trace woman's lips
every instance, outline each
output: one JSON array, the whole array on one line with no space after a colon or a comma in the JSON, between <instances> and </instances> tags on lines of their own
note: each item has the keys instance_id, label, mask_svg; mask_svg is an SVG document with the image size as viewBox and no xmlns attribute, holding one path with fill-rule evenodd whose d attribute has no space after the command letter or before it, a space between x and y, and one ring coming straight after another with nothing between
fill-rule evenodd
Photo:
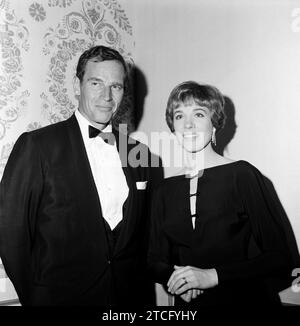
<instances>
[{"instance_id":1,"label":"woman's lips","mask_svg":"<svg viewBox=\"0 0 300 326\"><path fill-rule=\"evenodd\" d=\"M188 139L192 139L197 137L199 135L196 133L184 133L183 136L183 138Z\"/></svg>"}]
</instances>

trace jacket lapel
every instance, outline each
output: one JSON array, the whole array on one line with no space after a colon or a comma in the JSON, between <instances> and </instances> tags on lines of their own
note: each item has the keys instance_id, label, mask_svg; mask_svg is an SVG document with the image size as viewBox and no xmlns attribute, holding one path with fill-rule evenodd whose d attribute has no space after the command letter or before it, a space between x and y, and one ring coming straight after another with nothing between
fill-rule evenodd
<instances>
[{"instance_id":1,"label":"jacket lapel","mask_svg":"<svg viewBox=\"0 0 300 326\"><path fill-rule=\"evenodd\" d=\"M86 227L87 233L91 236L97 237L97 242L102 246L101 250L103 251L103 241L105 244L105 249L108 254L108 247L107 240L102 213L100 201L90 165L78 122L74 114L68 121L68 131L71 147L72 156L74 165L72 168L74 169L74 178L76 182L76 186L71 190L76 192L76 196L80 201L79 210L78 215L86 221Z\"/></svg>"},{"instance_id":2,"label":"jacket lapel","mask_svg":"<svg viewBox=\"0 0 300 326\"><path fill-rule=\"evenodd\" d=\"M137 168L132 168L128 163L128 156L130 151L134 145L128 143L128 139L127 135L120 133L115 130L112 130L115 136L117 147L121 161L122 165L123 172L124 172L129 190L128 196L123 206L123 216L122 223L123 223L120 234L115 247L114 254L115 255L123 249L127 245L131 238L132 234L135 230L138 216L137 215L139 210L138 207L139 203L137 199L137 193L136 184L135 180L139 179L138 173L139 169Z\"/></svg>"}]
</instances>

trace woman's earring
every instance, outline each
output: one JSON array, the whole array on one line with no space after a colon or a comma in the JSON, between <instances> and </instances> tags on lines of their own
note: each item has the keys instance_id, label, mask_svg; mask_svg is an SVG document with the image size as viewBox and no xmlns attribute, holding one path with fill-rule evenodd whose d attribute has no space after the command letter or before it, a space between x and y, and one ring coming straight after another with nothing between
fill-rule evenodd
<instances>
[{"instance_id":1,"label":"woman's earring","mask_svg":"<svg viewBox=\"0 0 300 326\"><path fill-rule=\"evenodd\" d=\"M215 131L217 130L213 129L212 139L211 140L214 145L215 147L216 145L216 138Z\"/></svg>"}]
</instances>

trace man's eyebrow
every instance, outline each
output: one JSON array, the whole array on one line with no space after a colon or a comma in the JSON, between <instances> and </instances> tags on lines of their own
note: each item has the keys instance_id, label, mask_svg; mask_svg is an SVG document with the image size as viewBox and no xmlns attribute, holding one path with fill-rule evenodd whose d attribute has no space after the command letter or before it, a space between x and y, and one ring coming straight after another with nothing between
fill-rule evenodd
<instances>
[{"instance_id":1,"label":"man's eyebrow","mask_svg":"<svg viewBox=\"0 0 300 326\"><path fill-rule=\"evenodd\" d=\"M113 82L112 85L114 85L122 87L124 86L124 83L117 82Z\"/></svg>"},{"instance_id":2,"label":"man's eyebrow","mask_svg":"<svg viewBox=\"0 0 300 326\"><path fill-rule=\"evenodd\" d=\"M91 77L86 80L88 81L93 81L100 82L104 82L104 80L100 78L96 77ZM114 85L122 87L124 86L124 83L116 82L112 82L111 85Z\"/></svg>"},{"instance_id":3,"label":"man's eyebrow","mask_svg":"<svg viewBox=\"0 0 300 326\"><path fill-rule=\"evenodd\" d=\"M91 77L87 79L89 80L87 81L92 81L90 80L95 81L104 81L100 78L95 77Z\"/></svg>"}]
</instances>

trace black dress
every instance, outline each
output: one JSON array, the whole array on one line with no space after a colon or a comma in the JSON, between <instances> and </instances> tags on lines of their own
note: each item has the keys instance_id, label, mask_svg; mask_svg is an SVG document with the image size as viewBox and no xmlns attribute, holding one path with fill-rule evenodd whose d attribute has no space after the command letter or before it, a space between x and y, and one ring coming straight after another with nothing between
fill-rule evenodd
<instances>
[{"instance_id":1,"label":"black dress","mask_svg":"<svg viewBox=\"0 0 300 326\"><path fill-rule=\"evenodd\" d=\"M291 274L291 259L285 235L281 225L281 218L274 209L275 205L266 188L263 177L257 169L246 161L238 161L229 164L207 168L198 179L196 210L197 216L194 229L191 222L189 191L189 179L184 175L172 177L164 180L158 189L153 201L151 237L148 259L149 270L154 277L155 282L165 285L172 273L174 265L199 267L204 269L215 268L218 275L218 285L205 291L190 303L198 306L207 305L279 303L278 289L272 287L273 278L280 277L284 274ZM186 304L178 295L175 299L175 304Z\"/></svg>"}]
</instances>

